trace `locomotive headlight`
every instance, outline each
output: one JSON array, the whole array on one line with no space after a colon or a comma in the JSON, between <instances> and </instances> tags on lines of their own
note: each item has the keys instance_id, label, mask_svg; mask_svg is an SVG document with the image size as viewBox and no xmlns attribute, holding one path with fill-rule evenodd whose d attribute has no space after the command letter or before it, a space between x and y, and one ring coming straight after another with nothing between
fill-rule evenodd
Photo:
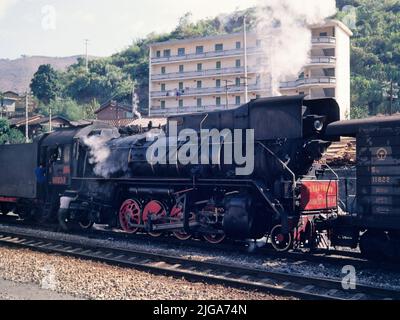
<instances>
[{"instance_id":1,"label":"locomotive headlight","mask_svg":"<svg viewBox=\"0 0 400 320\"><path fill-rule=\"evenodd\" d=\"M324 125L323 121L319 120L316 120L314 123L314 127L316 131L322 131L324 127Z\"/></svg>"}]
</instances>

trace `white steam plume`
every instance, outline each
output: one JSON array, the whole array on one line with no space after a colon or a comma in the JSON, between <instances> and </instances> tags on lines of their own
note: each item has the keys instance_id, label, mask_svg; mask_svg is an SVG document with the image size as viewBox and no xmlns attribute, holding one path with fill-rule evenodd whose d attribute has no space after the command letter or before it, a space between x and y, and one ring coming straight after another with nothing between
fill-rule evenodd
<instances>
[{"instance_id":1,"label":"white steam plume","mask_svg":"<svg viewBox=\"0 0 400 320\"><path fill-rule=\"evenodd\" d=\"M129 146L133 146L137 141L144 139L150 141L161 134L160 130L156 129L151 130L143 134L133 135L134 136L121 137L117 129L103 129L100 135L95 135L83 138L83 142L89 149L89 163L94 165L93 172L94 170L95 175L107 179L116 174L121 175L126 175L128 172L128 162L130 149Z\"/></svg>"},{"instance_id":2,"label":"white steam plume","mask_svg":"<svg viewBox=\"0 0 400 320\"><path fill-rule=\"evenodd\" d=\"M261 67L262 80L264 86L271 87L271 95L280 95L279 88L281 82L290 79L296 78L302 69L308 62L312 45L312 34L309 26L321 23L327 18L333 16L336 12L336 0L259 0L257 11L257 35L262 41L262 49L264 53L264 58Z\"/></svg>"},{"instance_id":3,"label":"white steam plume","mask_svg":"<svg viewBox=\"0 0 400 320\"><path fill-rule=\"evenodd\" d=\"M106 178L108 178L112 170L107 169L107 159L111 156L111 151L107 143L113 139L119 138L120 135L117 129L106 129L102 130L100 135L95 135L83 138L83 143L89 147L89 163L94 165L94 173L99 176Z\"/></svg>"}]
</instances>

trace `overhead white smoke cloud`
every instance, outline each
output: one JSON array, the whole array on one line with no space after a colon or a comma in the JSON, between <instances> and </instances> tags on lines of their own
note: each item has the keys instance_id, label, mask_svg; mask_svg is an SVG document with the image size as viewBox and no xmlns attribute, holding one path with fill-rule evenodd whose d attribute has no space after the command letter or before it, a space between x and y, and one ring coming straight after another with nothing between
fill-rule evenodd
<instances>
[{"instance_id":1,"label":"overhead white smoke cloud","mask_svg":"<svg viewBox=\"0 0 400 320\"><path fill-rule=\"evenodd\" d=\"M266 86L271 86L273 95L280 95L279 90L280 83L290 78L296 78L304 66L309 61L310 51L312 47L312 34L309 26L321 23L327 18L333 16L336 12L336 0L259 0L257 12L257 27L256 31L259 38L262 39L262 48L265 54L265 58L260 67L261 68L262 80Z\"/></svg>"},{"instance_id":2,"label":"overhead white smoke cloud","mask_svg":"<svg viewBox=\"0 0 400 320\"><path fill-rule=\"evenodd\" d=\"M18 0L0 0L0 19L4 16L7 11L12 5L16 4Z\"/></svg>"}]
</instances>

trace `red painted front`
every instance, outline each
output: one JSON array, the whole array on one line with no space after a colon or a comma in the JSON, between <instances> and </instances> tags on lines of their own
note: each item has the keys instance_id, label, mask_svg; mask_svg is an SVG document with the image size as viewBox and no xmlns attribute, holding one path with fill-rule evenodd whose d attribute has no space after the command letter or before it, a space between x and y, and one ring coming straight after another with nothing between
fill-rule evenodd
<instances>
[{"instance_id":1,"label":"red painted front","mask_svg":"<svg viewBox=\"0 0 400 320\"><path fill-rule=\"evenodd\" d=\"M338 182L334 180L326 181L308 180L310 181L304 180L301 186L301 199L300 206L302 211L309 211L326 210L333 209L337 208L338 204Z\"/></svg>"},{"instance_id":2,"label":"red painted front","mask_svg":"<svg viewBox=\"0 0 400 320\"><path fill-rule=\"evenodd\" d=\"M4 197L0 197L0 202L15 203L17 202L17 198Z\"/></svg>"}]
</instances>

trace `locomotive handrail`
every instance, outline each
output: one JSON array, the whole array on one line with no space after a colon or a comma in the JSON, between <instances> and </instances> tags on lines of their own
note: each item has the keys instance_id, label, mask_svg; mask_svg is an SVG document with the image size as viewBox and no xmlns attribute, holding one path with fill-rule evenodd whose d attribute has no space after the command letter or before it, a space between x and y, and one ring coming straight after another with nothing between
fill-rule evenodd
<instances>
[{"instance_id":1,"label":"locomotive handrail","mask_svg":"<svg viewBox=\"0 0 400 320\"><path fill-rule=\"evenodd\" d=\"M331 171L336 178L336 181L339 181L340 179L338 174L326 163L324 164L323 165L327 167L329 171ZM331 181L332 181L331 179L326 193L326 200L328 203L329 192L331 185ZM336 201L338 204L339 200L339 197L338 190L336 190Z\"/></svg>"},{"instance_id":2,"label":"locomotive handrail","mask_svg":"<svg viewBox=\"0 0 400 320\"><path fill-rule=\"evenodd\" d=\"M281 163L284 168L289 172L293 179L292 182L292 186L293 204L293 211L295 211L295 202L296 194L295 196L296 184L296 176L294 172L288 167L286 163L285 163L271 150L261 142L258 141L259 144L268 152L280 163Z\"/></svg>"}]
</instances>

